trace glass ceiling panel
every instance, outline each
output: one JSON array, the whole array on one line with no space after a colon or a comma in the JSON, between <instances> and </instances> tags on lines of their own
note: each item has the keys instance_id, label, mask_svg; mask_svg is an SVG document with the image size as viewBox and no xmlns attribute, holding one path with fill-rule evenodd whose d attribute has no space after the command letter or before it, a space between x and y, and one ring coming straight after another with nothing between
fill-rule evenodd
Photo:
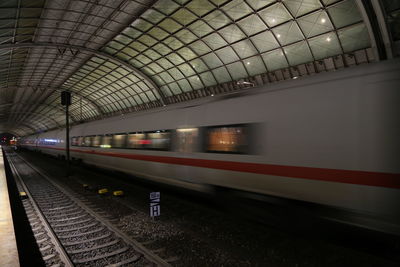
<instances>
[{"instance_id":1,"label":"glass ceiling panel","mask_svg":"<svg viewBox=\"0 0 400 267\"><path fill-rule=\"evenodd\" d=\"M297 65L299 64L313 61L313 58L309 47L306 41L302 41L304 42L299 42L289 46L284 47L284 53L286 56L290 65Z\"/></svg>"},{"instance_id":2,"label":"glass ceiling panel","mask_svg":"<svg viewBox=\"0 0 400 267\"><path fill-rule=\"evenodd\" d=\"M197 16L188 10L186 9L179 9L178 11L171 15L171 19L172 18L179 22L183 25L187 25L196 20Z\"/></svg>"},{"instance_id":3,"label":"glass ceiling panel","mask_svg":"<svg viewBox=\"0 0 400 267\"><path fill-rule=\"evenodd\" d=\"M227 46L227 47L221 49L217 51L215 52L222 61L225 64L231 63L239 60L239 58L231 47Z\"/></svg>"},{"instance_id":4,"label":"glass ceiling panel","mask_svg":"<svg viewBox=\"0 0 400 267\"><path fill-rule=\"evenodd\" d=\"M143 82L143 78L140 78L130 70L125 67L117 65L113 63L98 57L92 57L81 69L88 69L90 72L84 76L73 75L68 79L64 85L69 88L72 92L76 92L84 96L94 102L100 101L106 101L106 107L101 107L105 113L115 110L119 106L111 103L117 103L127 98L127 93L131 96L142 94L141 99L144 103L157 100L158 96L153 91L154 89L150 87ZM128 101L123 101L119 109L129 108L140 103ZM127 106L127 103L131 103L131 106ZM83 82L85 86L80 86ZM144 56L142 55L142 60L144 60ZM132 86L133 83L137 86Z\"/></svg>"},{"instance_id":5,"label":"glass ceiling panel","mask_svg":"<svg viewBox=\"0 0 400 267\"><path fill-rule=\"evenodd\" d=\"M319 0L283 0L283 2L288 9L294 17L298 17L305 14L316 10L322 7Z\"/></svg>"},{"instance_id":6,"label":"glass ceiling panel","mask_svg":"<svg viewBox=\"0 0 400 267\"><path fill-rule=\"evenodd\" d=\"M197 1L192 1L188 4L186 6L187 10L188 9L199 17L203 16L204 15L209 12L215 8L215 6L208 1L206 0L195 0Z\"/></svg>"},{"instance_id":7,"label":"glass ceiling panel","mask_svg":"<svg viewBox=\"0 0 400 267\"><path fill-rule=\"evenodd\" d=\"M309 44L312 52L316 60L322 59L327 57L337 55L342 53L341 48L338 40L336 34L330 33L322 35L313 38L309 40Z\"/></svg>"},{"instance_id":8,"label":"glass ceiling panel","mask_svg":"<svg viewBox=\"0 0 400 267\"><path fill-rule=\"evenodd\" d=\"M249 77L370 47L370 40L355 0L183 0L159 0L146 7L144 12L134 14L133 10L140 10L137 1L127 1L126 12L129 16L119 20L118 16L113 16L114 6L107 6L87 15L83 23L77 23L87 2L77 0L73 8L75 13L67 13L68 21L63 21L61 28L52 25L58 22L47 17L48 23L40 30L45 33L37 42L45 42L98 45L89 48L98 49L130 64L148 76L143 77L132 69L101 57L89 55L81 56L82 62L69 65L59 61L74 62L73 56L55 59L44 54L36 54L44 65L39 68L57 77L60 72L51 68L79 70L65 76L66 81L61 79L58 88L67 88L84 97L84 107L74 106L74 115L87 119L98 115L134 107L144 103L158 102L160 97L156 88L152 88L152 81L158 85L164 96L171 96ZM44 1L34 1L20 0L22 7L17 11L16 1L0 1L0 43L31 42L37 31ZM18 86L18 78L29 55L29 49L1 50L0 86ZM384 4L393 36L398 39L399 8L395 1L384 0ZM55 40L49 38L57 28L57 35ZM35 80L44 81L39 75ZM122 25L130 25L121 31ZM75 32L70 30L78 24ZM6 72L11 64L11 72ZM111 33L107 36L101 32ZM32 63L31 69L37 67Z\"/></svg>"},{"instance_id":9,"label":"glass ceiling panel","mask_svg":"<svg viewBox=\"0 0 400 267\"><path fill-rule=\"evenodd\" d=\"M241 41L232 45L232 46L240 58L246 58L250 56L258 54L258 52L256 48L254 46L252 42L248 39Z\"/></svg>"},{"instance_id":10,"label":"glass ceiling panel","mask_svg":"<svg viewBox=\"0 0 400 267\"><path fill-rule=\"evenodd\" d=\"M271 6L259 12L259 14L261 17L269 27L272 27L287 21L291 19L292 17L283 4L279 3L276 4Z\"/></svg>"},{"instance_id":11,"label":"glass ceiling panel","mask_svg":"<svg viewBox=\"0 0 400 267\"><path fill-rule=\"evenodd\" d=\"M332 21L336 28L340 28L354 23L362 21L362 18L357 6L357 5L354 0L346 0L332 6L328 8L328 12L331 17L333 21Z\"/></svg>"},{"instance_id":12,"label":"glass ceiling panel","mask_svg":"<svg viewBox=\"0 0 400 267\"><path fill-rule=\"evenodd\" d=\"M265 31L266 26L264 22L257 16L250 16L238 22L238 24L240 27L248 36L253 35L262 31Z\"/></svg>"},{"instance_id":13,"label":"glass ceiling panel","mask_svg":"<svg viewBox=\"0 0 400 267\"><path fill-rule=\"evenodd\" d=\"M288 63L286 59L282 50L281 49L277 49L270 52L268 52L262 55L262 57L269 71L272 71L285 68L288 67Z\"/></svg>"},{"instance_id":14,"label":"glass ceiling panel","mask_svg":"<svg viewBox=\"0 0 400 267\"><path fill-rule=\"evenodd\" d=\"M227 68L231 76L234 80L238 80L242 78L248 77L249 76L246 71L244 67L242 62L237 62L227 65Z\"/></svg>"},{"instance_id":15,"label":"glass ceiling panel","mask_svg":"<svg viewBox=\"0 0 400 267\"><path fill-rule=\"evenodd\" d=\"M227 82L232 80L232 79L225 67L220 67L216 69L211 70L216 78L218 83L222 83Z\"/></svg>"},{"instance_id":16,"label":"glass ceiling panel","mask_svg":"<svg viewBox=\"0 0 400 267\"><path fill-rule=\"evenodd\" d=\"M260 53L271 50L280 46L273 34L269 31L265 31L265 32L259 34L255 36L250 38L253 43Z\"/></svg>"},{"instance_id":17,"label":"glass ceiling panel","mask_svg":"<svg viewBox=\"0 0 400 267\"><path fill-rule=\"evenodd\" d=\"M285 45L293 43L304 39L304 37L302 33L297 25L297 23L293 21L291 21L277 27L272 30L274 34L278 40L280 44L284 46Z\"/></svg>"},{"instance_id":18,"label":"glass ceiling panel","mask_svg":"<svg viewBox=\"0 0 400 267\"><path fill-rule=\"evenodd\" d=\"M219 10L216 10L214 11L206 16L205 16L204 20L215 30L219 29L228 24L231 23L231 19L226 16L223 12Z\"/></svg>"},{"instance_id":19,"label":"glass ceiling panel","mask_svg":"<svg viewBox=\"0 0 400 267\"><path fill-rule=\"evenodd\" d=\"M318 11L303 17L299 18L297 21L305 36L306 37L311 37L330 31L334 29L326 12L324 11Z\"/></svg>"},{"instance_id":20,"label":"glass ceiling panel","mask_svg":"<svg viewBox=\"0 0 400 267\"><path fill-rule=\"evenodd\" d=\"M262 0L264 1L256 0L247 0L247 2L253 9L257 10L273 3L277 1L271 0Z\"/></svg>"},{"instance_id":21,"label":"glass ceiling panel","mask_svg":"<svg viewBox=\"0 0 400 267\"><path fill-rule=\"evenodd\" d=\"M265 73L267 72L265 65L263 61L259 56L254 56L256 57L253 57L246 59L245 64L245 66L249 74L249 75L253 76L254 75Z\"/></svg>"},{"instance_id":22,"label":"glass ceiling panel","mask_svg":"<svg viewBox=\"0 0 400 267\"><path fill-rule=\"evenodd\" d=\"M350 52L365 48L370 46L370 41L368 31L365 25L363 24L358 24L345 28L344 28L338 31L338 35L341 42L344 52Z\"/></svg>"},{"instance_id":23,"label":"glass ceiling panel","mask_svg":"<svg viewBox=\"0 0 400 267\"><path fill-rule=\"evenodd\" d=\"M233 0L222 8L222 10L224 10L228 16L234 20L237 20L251 13L252 13L252 11L251 7L247 5L245 1L241 0Z\"/></svg>"}]
</instances>

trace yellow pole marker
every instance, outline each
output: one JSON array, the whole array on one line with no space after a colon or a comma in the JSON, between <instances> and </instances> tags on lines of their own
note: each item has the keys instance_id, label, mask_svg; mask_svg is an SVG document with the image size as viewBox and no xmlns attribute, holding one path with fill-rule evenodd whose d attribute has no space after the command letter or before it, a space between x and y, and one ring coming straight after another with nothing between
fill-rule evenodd
<instances>
[{"instance_id":1,"label":"yellow pole marker","mask_svg":"<svg viewBox=\"0 0 400 267\"><path fill-rule=\"evenodd\" d=\"M124 194L125 193L121 190L117 190L119 191L114 191L113 194L115 196L123 196Z\"/></svg>"},{"instance_id":2,"label":"yellow pole marker","mask_svg":"<svg viewBox=\"0 0 400 267\"><path fill-rule=\"evenodd\" d=\"M102 194L100 195L108 193L108 189L104 188L99 190L98 189L98 194Z\"/></svg>"},{"instance_id":3,"label":"yellow pole marker","mask_svg":"<svg viewBox=\"0 0 400 267\"><path fill-rule=\"evenodd\" d=\"M20 197L23 199L27 198L28 197L26 193L27 192L23 192L23 191L19 193Z\"/></svg>"}]
</instances>

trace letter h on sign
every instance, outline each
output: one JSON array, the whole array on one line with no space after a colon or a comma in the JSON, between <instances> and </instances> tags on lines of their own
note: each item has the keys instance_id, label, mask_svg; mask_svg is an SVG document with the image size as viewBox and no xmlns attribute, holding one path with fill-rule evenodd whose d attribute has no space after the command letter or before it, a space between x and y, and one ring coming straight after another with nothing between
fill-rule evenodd
<instances>
[{"instance_id":1,"label":"letter h on sign","mask_svg":"<svg viewBox=\"0 0 400 267\"><path fill-rule=\"evenodd\" d=\"M160 192L151 192L150 195L150 216L153 217L160 216Z\"/></svg>"}]
</instances>

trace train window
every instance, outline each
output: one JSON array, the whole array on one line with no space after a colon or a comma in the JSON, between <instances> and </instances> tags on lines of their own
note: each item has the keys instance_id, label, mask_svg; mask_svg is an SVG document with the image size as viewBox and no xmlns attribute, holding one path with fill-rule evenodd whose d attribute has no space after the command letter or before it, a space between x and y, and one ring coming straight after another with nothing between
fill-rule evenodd
<instances>
[{"instance_id":1,"label":"train window","mask_svg":"<svg viewBox=\"0 0 400 267\"><path fill-rule=\"evenodd\" d=\"M129 134L128 137L127 147L130 148L135 148L137 149L144 148L145 143L147 142L146 137L147 136L143 133L136 133L134 134Z\"/></svg>"},{"instance_id":2,"label":"train window","mask_svg":"<svg viewBox=\"0 0 400 267\"><path fill-rule=\"evenodd\" d=\"M92 137L90 136L86 136L83 138L83 142L82 146L90 147L92 142Z\"/></svg>"},{"instance_id":3,"label":"train window","mask_svg":"<svg viewBox=\"0 0 400 267\"><path fill-rule=\"evenodd\" d=\"M76 145L80 146L83 146L84 137L80 136L82 137L78 137L78 144Z\"/></svg>"},{"instance_id":4,"label":"train window","mask_svg":"<svg viewBox=\"0 0 400 267\"><path fill-rule=\"evenodd\" d=\"M176 130L176 134L177 140L176 138L177 149L175 149L179 152L193 152L197 150L198 138L199 132L198 128L187 128L183 129L178 129Z\"/></svg>"},{"instance_id":5,"label":"train window","mask_svg":"<svg viewBox=\"0 0 400 267\"><path fill-rule=\"evenodd\" d=\"M211 152L234 153L247 153L248 144L247 143L247 125L234 125L232 126L225 126L211 127L207 129L207 151Z\"/></svg>"},{"instance_id":6,"label":"train window","mask_svg":"<svg viewBox=\"0 0 400 267\"><path fill-rule=\"evenodd\" d=\"M105 135L104 137L103 135L102 141L100 147L105 148L111 148L112 136L110 135Z\"/></svg>"},{"instance_id":7,"label":"train window","mask_svg":"<svg viewBox=\"0 0 400 267\"><path fill-rule=\"evenodd\" d=\"M101 143L101 136L94 136L92 140L92 146L95 147L100 147Z\"/></svg>"},{"instance_id":8,"label":"train window","mask_svg":"<svg viewBox=\"0 0 400 267\"><path fill-rule=\"evenodd\" d=\"M71 144L73 146L78 146L78 138L76 137L72 137Z\"/></svg>"},{"instance_id":9,"label":"train window","mask_svg":"<svg viewBox=\"0 0 400 267\"><path fill-rule=\"evenodd\" d=\"M125 147L126 134L114 134L112 138L112 147L118 148L122 148Z\"/></svg>"},{"instance_id":10,"label":"train window","mask_svg":"<svg viewBox=\"0 0 400 267\"><path fill-rule=\"evenodd\" d=\"M169 150L170 144L170 132L168 131L157 131L155 132L151 132L147 133L147 139L146 148L150 149L161 150Z\"/></svg>"}]
</instances>

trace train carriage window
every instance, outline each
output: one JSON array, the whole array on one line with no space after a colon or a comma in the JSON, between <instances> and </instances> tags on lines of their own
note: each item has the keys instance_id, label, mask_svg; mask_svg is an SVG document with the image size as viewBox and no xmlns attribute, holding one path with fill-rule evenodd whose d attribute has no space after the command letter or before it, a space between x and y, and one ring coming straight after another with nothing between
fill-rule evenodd
<instances>
[{"instance_id":1,"label":"train carriage window","mask_svg":"<svg viewBox=\"0 0 400 267\"><path fill-rule=\"evenodd\" d=\"M127 146L128 148L143 149L146 142L146 135L143 133L134 133L128 135L128 139Z\"/></svg>"},{"instance_id":2,"label":"train carriage window","mask_svg":"<svg viewBox=\"0 0 400 267\"><path fill-rule=\"evenodd\" d=\"M78 138L76 137L72 137L71 141L71 145L74 146L78 146Z\"/></svg>"},{"instance_id":3,"label":"train carriage window","mask_svg":"<svg viewBox=\"0 0 400 267\"><path fill-rule=\"evenodd\" d=\"M211 127L207 129L207 145L206 149L210 152L231 153L248 153L248 145L247 134L248 130L246 125L233 125L231 126L223 126Z\"/></svg>"},{"instance_id":4,"label":"train carriage window","mask_svg":"<svg viewBox=\"0 0 400 267\"><path fill-rule=\"evenodd\" d=\"M78 144L76 145L80 146L83 146L84 138L83 136L79 137L78 138Z\"/></svg>"},{"instance_id":5,"label":"train carriage window","mask_svg":"<svg viewBox=\"0 0 400 267\"><path fill-rule=\"evenodd\" d=\"M92 140L92 146L95 147L100 147L101 143L101 136L94 136Z\"/></svg>"},{"instance_id":6,"label":"train carriage window","mask_svg":"<svg viewBox=\"0 0 400 267\"><path fill-rule=\"evenodd\" d=\"M146 148L150 149L159 150L169 150L170 146L170 132L168 131L157 131L155 132L151 132L147 133L147 141Z\"/></svg>"},{"instance_id":7,"label":"train carriage window","mask_svg":"<svg viewBox=\"0 0 400 267\"><path fill-rule=\"evenodd\" d=\"M89 147L92 145L92 136L86 136L83 138L83 142L82 146Z\"/></svg>"},{"instance_id":8,"label":"train carriage window","mask_svg":"<svg viewBox=\"0 0 400 267\"><path fill-rule=\"evenodd\" d=\"M184 129L177 129L176 132L176 143L177 149L175 149L179 152L195 152L197 149L199 132L198 128L186 128Z\"/></svg>"},{"instance_id":9,"label":"train carriage window","mask_svg":"<svg viewBox=\"0 0 400 267\"><path fill-rule=\"evenodd\" d=\"M104 137L103 135L102 141L100 147L105 148L111 148L112 136L110 135L105 135Z\"/></svg>"},{"instance_id":10,"label":"train carriage window","mask_svg":"<svg viewBox=\"0 0 400 267\"><path fill-rule=\"evenodd\" d=\"M125 147L126 134L114 134L112 138L112 147L118 148L122 148Z\"/></svg>"}]
</instances>

